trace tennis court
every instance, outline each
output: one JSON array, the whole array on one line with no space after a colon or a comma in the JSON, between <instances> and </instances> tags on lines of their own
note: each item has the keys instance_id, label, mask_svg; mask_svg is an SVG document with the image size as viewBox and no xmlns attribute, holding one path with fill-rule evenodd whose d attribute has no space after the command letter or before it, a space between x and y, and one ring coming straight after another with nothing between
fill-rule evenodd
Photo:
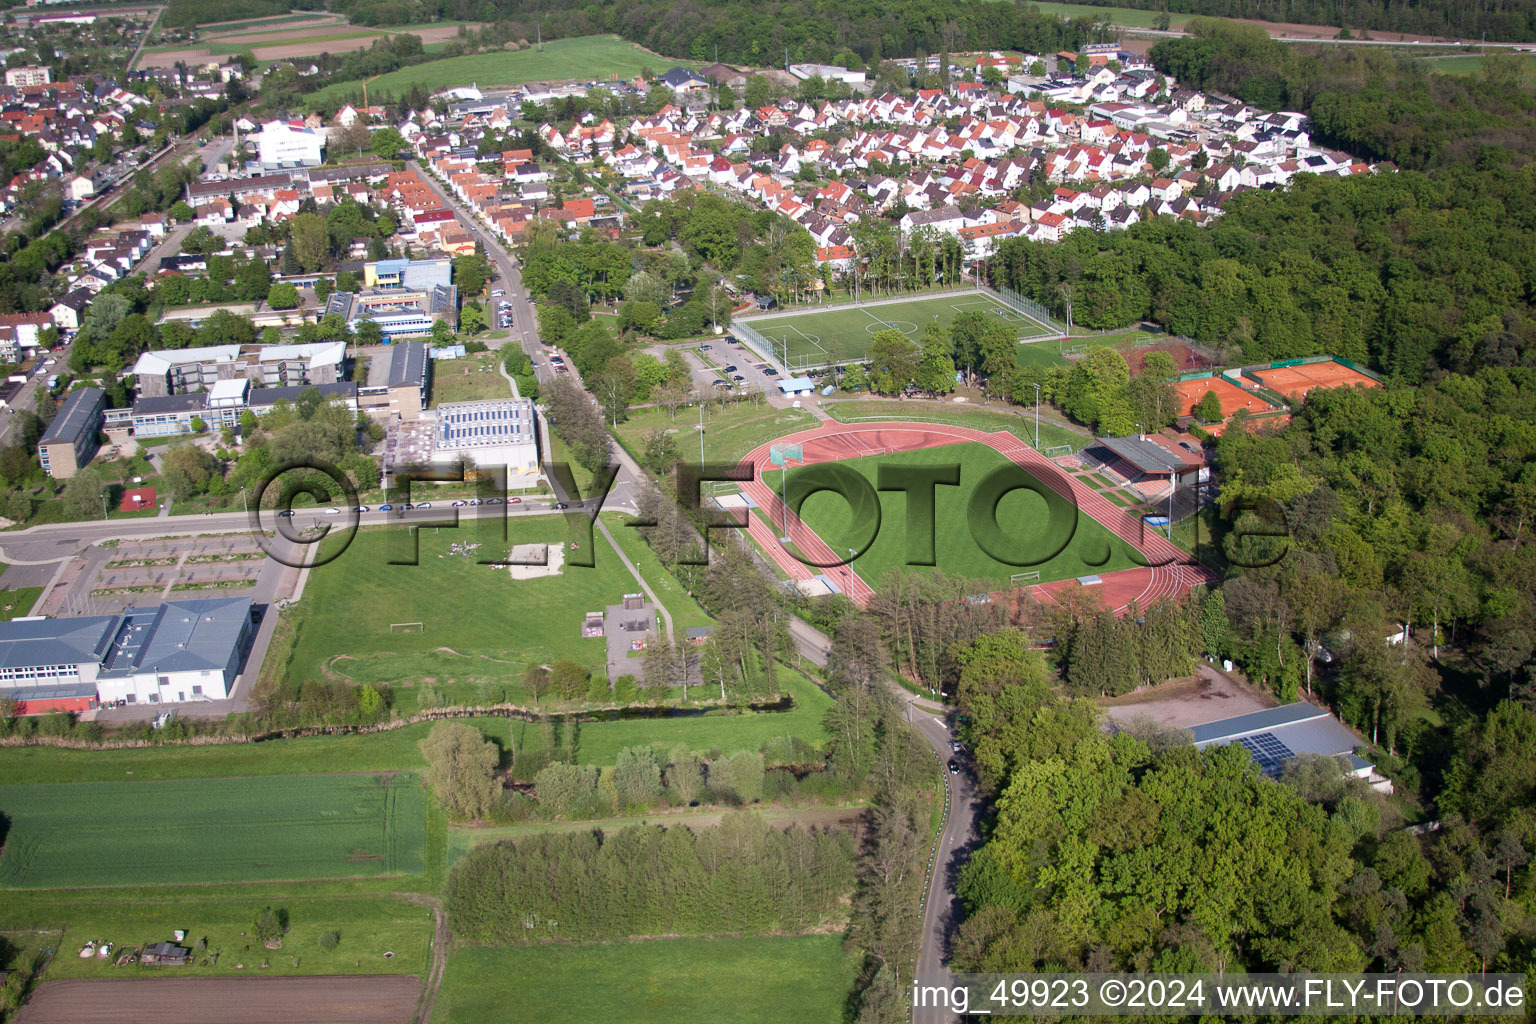
<instances>
[{"instance_id":1,"label":"tennis court","mask_svg":"<svg viewBox=\"0 0 1536 1024\"><path fill-rule=\"evenodd\" d=\"M893 328L917 342L926 323L938 322L947 326L960 312L977 311L990 321L1005 322L1021 341L1053 335L1052 329L986 292L963 292L946 295L858 305L740 320L736 323L758 333L773 349L772 355L788 369L863 360L874 334Z\"/></svg>"},{"instance_id":2,"label":"tennis court","mask_svg":"<svg viewBox=\"0 0 1536 1024\"><path fill-rule=\"evenodd\" d=\"M1276 368L1245 371L1245 375L1294 403L1301 401L1312 390L1320 388L1327 389L1352 386L1381 387L1381 382L1365 374L1337 362L1327 361Z\"/></svg>"},{"instance_id":3,"label":"tennis court","mask_svg":"<svg viewBox=\"0 0 1536 1024\"><path fill-rule=\"evenodd\" d=\"M1223 419L1231 416L1240 409L1247 409L1252 415L1273 411L1274 407L1258 395L1248 392L1220 376L1214 375L1180 382L1174 386L1180 401L1178 416L1189 416L1208 391L1215 391L1220 399Z\"/></svg>"}]
</instances>

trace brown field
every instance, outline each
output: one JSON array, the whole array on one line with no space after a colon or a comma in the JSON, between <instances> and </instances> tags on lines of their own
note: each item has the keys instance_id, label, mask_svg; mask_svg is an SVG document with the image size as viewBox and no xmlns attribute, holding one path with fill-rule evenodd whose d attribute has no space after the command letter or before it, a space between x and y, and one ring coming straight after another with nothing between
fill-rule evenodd
<instances>
[{"instance_id":1,"label":"brown field","mask_svg":"<svg viewBox=\"0 0 1536 1024\"><path fill-rule=\"evenodd\" d=\"M111 980L47 981L20 1011L17 1024L132 1024L152 1021L156 1024L271 1024L407 1024L414 1016L421 990L420 978L405 975L262 978Z\"/></svg>"},{"instance_id":2,"label":"brown field","mask_svg":"<svg viewBox=\"0 0 1536 1024\"><path fill-rule=\"evenodd\" d=\"M1167 729L1182 729L1275 706L1278 702L1268 694L1246 685L1209 665L1201 664L1194 676L1172 680L1116 698L1098 700L1098 705L1118 728L1126 728L1139 721Z\"/></svg>"},{"instance_id":3,"label":"brown field","mask_svg":"<svg viewBox=\"0 0 1536 1024\"><path fill-rule=\"evenodd\" d=\"M371 48L376 39L396 33L359 27L357 37L342 39L327 38L352 30L351 26L333 24L328 25L262 33L209 36L207 42L223 47L230 45L248 46L257 60L277 60L310 57L323 53L342 53ZM179 60L194 65L225 57L214 55L207 46L169 51L143 53L139 61L139 67L174 67ZM443 42L457 38L458 25L419 28L408 33L419 36L424 44Z\"/></svg>"}]
</instances>

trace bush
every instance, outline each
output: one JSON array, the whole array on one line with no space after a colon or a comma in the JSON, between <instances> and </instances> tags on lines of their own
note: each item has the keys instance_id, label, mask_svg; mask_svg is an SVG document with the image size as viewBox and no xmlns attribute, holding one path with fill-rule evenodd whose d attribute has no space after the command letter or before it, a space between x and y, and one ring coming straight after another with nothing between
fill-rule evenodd
<instances>
[{"instance_id":1,"label":"bush","mask_svg":"<svg viewBox=\"0 0 1536 1024\"><path fill-rule=\"evenodd\" d=\"M499 750L476 729L463 723L439 722L419 745L428 762L426 776L429 786L450 817L462 819L489 817L496 805L497 786L494 778L500 761Z\"/></svg>"},{"instance_id":2,"label":"bush","mask_svg":"<svg viewBox=\"0 0 1536 1024\"><path fill-rule=\"evenodd\" d=\"M327 952L334 951L338 946L340 942L340 936L339 931L333 930L329 930L322 934L319 941L321 948Z\"/></svg>"}]
</instances>

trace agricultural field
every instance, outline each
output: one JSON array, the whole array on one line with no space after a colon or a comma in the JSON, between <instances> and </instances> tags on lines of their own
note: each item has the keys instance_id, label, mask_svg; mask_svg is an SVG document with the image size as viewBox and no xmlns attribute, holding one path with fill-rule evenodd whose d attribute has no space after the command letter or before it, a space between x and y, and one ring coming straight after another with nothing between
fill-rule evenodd
<instances>
[{"instance_id":1,"label":"agricultural field","mask_svg":"<svg viewBox=\"0 0 1536 1024\"><path fill-rule=\"evenodd\" d=\"M395 71L372 79L367 87L370 99L377 102L403 94L416 84L433 91L475 82L482 90L492 86L517 85L531 81L596 81L631 78L646 70L659 74L676 65L698 67L698 62L679 61L661 56L611 35L556 40L545 43L542 51L533 48L515 52L475 54L433 61ZM353 94L361 92L362 81L335 83L310 95L309 101L311 109L331 110Z\"/></svg>"},{"instance_id":2,"label":"agricultural field","mask_svg":"<svg viewBox=\"0 0 1536 1024\"><path fill-rule=\"evenodd\" d=\"M967 427L987 431L1006 430L1031 446L1035 444L1035 420L1032 406L1013 408L979 408L975 406L907 401L898 403L876 400L846 400L828 403L825 408L835 420L846 423L881 419L907 421L930 422ZM1092 438L1088 432L1042 418L1039 424L1039 445L1044 449L1066 445L1079 449Z\"/></svg>"},{"instance_id":3,"label":"agricultural field","mask_svg":"<svg viewBox=\"0 0 1536 1024\"><path fill-rule=\"evenodd\" d=\"M1014 331L1021 342L1052 334L1049 327L981 292L959 292L946 295L889 302L868 303L856 306L738 320L737 324L753 330L767 341L786 370L864 360L873 334L893 328L917 342L924 325L934 320L948 325L959 312L977 311L989 321L1001 321Z\"/></svg>"},{"instance_id":4,"label":"agricultural field","mask_svg":"<svg viewBox=\"0 0 1536 1024\"><path fill-rule=\"evenodd\" d=\"M1103 20L1115 25L1133 28L1156 28L1159 12L1150 10L1030 0L1029 6L1038 7L1042 14L1081 20ZM1171 13L1169 29L1177 31L1183 28L1187 15Z\"/></svg>"},{"instance_id":5,"label":"agricultural field","mask_svg":"<svg viewBox=\"0 0 1536 1024\"><path fill-rule=\"evenodd\" d=\"M740 402L720 408L707 403L703 413L705 459L712 461L735 461L762 444L791 433L815 427L817 420L808 411L793 409L777 409L764 402L756 407L748 402ZM633 453L643 453L646 436L654 431L674 432L680 456L689 460L697 459L699 450L698 426L700 417L698 407L679 408L675 417L663 408L635 409L617 427L618 436ZM744 355L729 357L738 360Z\"/></svg>"},{"instance_id":6,"label":"agricultural field","mask_svg":"<svg viewBox=\"0 0 1536 1024\"><path fill-rule=\"evenodd\" d=\"M858 964L842 952L840 935L658 940L578 945L559 943L517 948L466 948L454 952L433 1010L433 1024L472 1024L501 1019L515 1006L520 1019L580 1024L603 1024L620 1019L629 1024L671 1024L676 1021L709 1021L713 1024L793 1024L840 1019Z\"/></svg>"},{"instance_id":7,"label":"agricultural field","mask_svg":"<svg viewBox=\"0 0 1536 1024\"><path fill-rule=\"evenodd\" d=\"M995 469L1012 462L998 451L980 443L955 445L848 460L839 464L856 470L875 486L880 465L932 465L955 461L961 465L960 487L935 487L936 523L959 524L959 528L936 528L936 568L947 573L1008 583L1011 575L1038 570L1040 583L1105 573L1142 564L1123 541L1083 512L1075 515L1076 528L1069 532L1052 525L1052 516L1071 508L1066 500L1045 486L1048 497L1024 488L1006 493L997 506L996 519L1012 549L1028 554L1057 552L1037 564L1019 566L997 561L979 546L965 525L973 487ZM907 557L906 498L900 491L878 492L880 507L879 531L871 542L866 517L856 524L850 504L836 493L826 492L810 495L801 509L803 527L814 531L833 551L859 550L853 569L867 582L876 585L888 569L898 566L911 573L931 573L933 567L904 565ZM779 490L779 471L764 474L765 483Z\"/></svg>"},{"instance_id":8,"label":"agricultural field","mask_svg":"<svg viewBox=\"0 0 1536 1024\"><path fill-rule=\"evenodd\" d=\"M1483 56L1479 55L1460 54L1451 56L1423 58L1425 64L1433 71L1456 76L1481 75L1483 68ZM1520 57L1528 75L1536 71L1536 56L1525 54Z\"/></svg>"},{"instance_id":9,"label":"agricultural field","mask_svg":"<svg viewBox=\"0 0 1536 1024\"><path fill-rule=\"evenodd\" d=\"M0 812L9 823L0 864L0 885L12 888L44 888L239 882L420 874L424 870L425 793L415 773L206 779L198 781L64 783L0 787Z\"/></svg>"},{"instance_id":10,"label":"agricultural field","mask_svg":"<svg viewBox=\"0 0 1536 1024\"><path fill-rule=\"evenodd\" d=\"M390 528L360 530L344 554L312 572L296 614L297 635L286 670L291 680L329 679L360 683L493 683L515 685L528 662L549 663L565 656L594 667L605 664L604 640L579 635L583 614L615 603L639 586L600 533L593 533L597 547L594 569L562 564L554 575L514 580L508 570L478 563L506 556L512 545L549 544L551 568L556 557L569 561L572 531L562 516L519 517L514 510L505 519L485 521L466 515L458 528L422 527L412 533ZM453 552L453 545L482 544L466 554ZM412 537L419 539L419 554L412 555ZM391 565L415 557L418 564Z\"/></svg>"},{"instance_id":11,"label":"agricultural field","mask_svg":"<svg viewBox=\"0 0 1536 1024\"><path fill-rule=\"evenodd\" d=\"M300 20L278 19L261 22L224 23L218 26L204 26L197 42L159 46L147 49L139 58L140 67L172 67L179 61L198 63L217 57L249 52L259 61L281 60L367 49L377 40L396 34L418 35L425 46L443 45L457 38L460 26L468 23L448 21L383 29L350 25L338 17Z\"/></svg>"}]
</instances>

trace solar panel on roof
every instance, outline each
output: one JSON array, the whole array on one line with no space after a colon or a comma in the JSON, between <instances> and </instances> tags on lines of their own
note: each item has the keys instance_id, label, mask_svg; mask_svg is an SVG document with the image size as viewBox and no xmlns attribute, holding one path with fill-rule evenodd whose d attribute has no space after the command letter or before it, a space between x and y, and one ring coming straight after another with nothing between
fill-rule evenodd
<instances>
[{"instance_id":1,"label":"solar panel on roof","mask_svg":"<svg viewBox=\"0 0 1536 1024\"><path fill-rule=\"evenodd\" d=\"M1264 774L1272 776L1279 774L1285 761L1294 757L1294 751L1268 731L1240 737L1235 741L1247 749Z\"/></svg>"}]
</instances>

